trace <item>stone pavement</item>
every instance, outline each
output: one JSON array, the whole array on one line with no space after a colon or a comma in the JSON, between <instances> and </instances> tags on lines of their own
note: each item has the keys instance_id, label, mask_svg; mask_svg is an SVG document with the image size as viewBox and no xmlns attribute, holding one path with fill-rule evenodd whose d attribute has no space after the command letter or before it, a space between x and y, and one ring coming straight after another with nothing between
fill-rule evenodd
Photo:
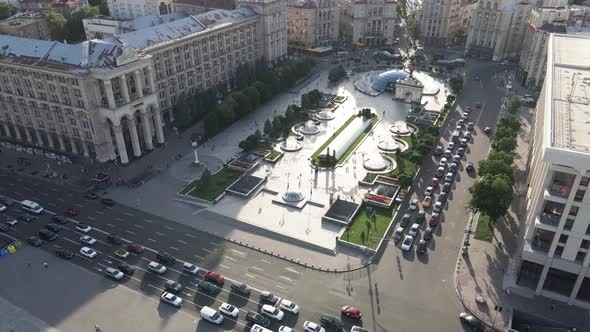
<instances>
[{"instance_id":1,"label":"stone pavement","mask_svg":"<svg viewBox=\"0 0 590 332\"><path fill-rule=\"evenodd\" d=\"M590 317L587 311L548 299L535 296L533 290L528 290L518 286L514 287L514 280L510 283L504 282L509 273L516 272L514 266L510 266L518 248L518 234L524 232L526 225L520 223L520 218L526 199L526 167L528 158L530 133L531 127L534 120L534 109L524 108L520 112L523 125L518 137L518 144L515 161L516 194L515 199L507 216L497 221L495 226L493 240L489 242L470 238L467 255L460 255L457 262L454 279L457 294L465 309L489 327L499 331L507 331L510 326L511 318L515 310L529 313L548 320L562 323L566 326L578 327L578 331L590 331ZM478 215L471 216L465 232L475 231ZM476 297L481 297L481 301L477 301Z\"/></svg>"}]
</instances>

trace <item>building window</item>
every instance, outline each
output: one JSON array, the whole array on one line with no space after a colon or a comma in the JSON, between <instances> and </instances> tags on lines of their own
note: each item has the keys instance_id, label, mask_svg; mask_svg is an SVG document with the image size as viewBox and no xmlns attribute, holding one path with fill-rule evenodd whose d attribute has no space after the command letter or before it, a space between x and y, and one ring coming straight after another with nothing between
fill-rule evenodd
<instances>
[{"instance_id":1,"label":"building window","mask_svg":"<svg viewBox=\"0 0 590 332\"><path fill-rule=\"evenodd\" d=\"M582 263L584 261L586 254L586 252L580 251L578 251L578 252L575 259L576 261Z\"/></svg>"},{"instance_id":2,"label":"building window","mask_svg":"<svg viewBox=\"0 0 590 332\"><path fill-rule=\"evenodd\" d=\"M575 201L580 202L583 200L585 193L586 190L584 189L579 189L581 190L577 190L574 199Z\"/></svg>"},{"instance_id":3,"label":"building window","mask_svg":"<svg viewBox=\"0 0 590 332\"><path fill-rule=\"evenodd\" d=\"M570 219L566 219L565 226L564 224L564 229L569 230L571 230L575 221L575 220Z\"/></svg>"},{"instance_id":4,"label":"building window","mask_svg":"<svg viewBox=\"0 0 590 332\"><path fill-rule=\"evenodd\" d=\"M580 181L580 186L588 186L588 184L590 181L590 177L583 176Z\"/></svg>"},{"instance_id":5,"label":"building window","mask_svg":"<svg viewBox=\"0 0 590 332\"><path fill-rule=\"evenodd\" d=\"M590 246L590 241L588 240L582 240L580 248L583 249L588 249Z\"/></svg>"},{"instance_id":6,"label":"building window","mask_svg":"<svg viewBox=\"0 0 590 332\"><path fill-rule=\"evenodd\" d=\"M568 239L568 235L563 234L561 235L560 236L559 241L560 243L564 243L564 244L566 243Z\"/></svg>"},{"instance_id":7,"label":"building window","mask_svg":"<svg viewBox=\"0 0 590 332\"><path fill-rule=\"evenodd\" d=\"M558 245L555 250L554 257L561 258L562 252L563 254L564 247L559 245Z\"/></svg>"}]
</instances>

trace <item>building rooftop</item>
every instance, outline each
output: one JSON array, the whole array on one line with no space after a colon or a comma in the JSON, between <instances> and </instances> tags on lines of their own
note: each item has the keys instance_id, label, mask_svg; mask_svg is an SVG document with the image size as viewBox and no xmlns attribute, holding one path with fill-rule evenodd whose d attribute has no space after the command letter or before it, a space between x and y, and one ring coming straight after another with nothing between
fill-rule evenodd
<instances>
[{"instance_id":1,"label":"building rooftop","mask_svg":"<svg viewBox=\"0 0 590 332\"><path fill-rule=\"evenodd\" d=\"M196 6L206 8L222 9L226 9L230 10L235 8L235 0L175 0L172 2L183 4Z\"/></svg>"},{"instance_id":2,"label":"building rooftop","mask_svg":"<svg viewBox=\"0 0 590 332\"><path fill-rule=\"evenodd\" d=\"M578 35L552 34L549 41L547 67L547 76L545 81L547 114L546 123L546 128L550 129L550 146L558 149L567 150L590 154L590 51L590 36Z\"/></svg>"},{"instance_id":3,"label":"building rooftop","mask_svg":"<svg viewBox=\"0 0 590 332\"><path fill-rule=\"evenodd\" d=\"M126 21L122 23L122 27L132 30L138 30L148 28L154 26L171 22L182 19L188 17L187 13L181 12L172 13L158 16L153 15L136 17L136 18Z\"/></svg>"},{"instance_id":4,"label":"building rooftop","mask_svg":"<svg viewBox=\"0 0 590 332\"><path fill-rule=\"evenodd\" d=\"M317 5L315 1L313 0L288 0L288 7L301 8L312 9L317 7Z\"/></svg>"},{"instance_id":5,"label":"building rooftop","mask_svg":"<svg viewBox=\"0 0 590 332\"><path fill-rule=\"evenodd\" d=\"M18 13L4 20L0 21L0 25L23 25L32 24L42 20L46 19L45 13L38 11L29 11L31 12Z\"/></svg>"}]
</instances>

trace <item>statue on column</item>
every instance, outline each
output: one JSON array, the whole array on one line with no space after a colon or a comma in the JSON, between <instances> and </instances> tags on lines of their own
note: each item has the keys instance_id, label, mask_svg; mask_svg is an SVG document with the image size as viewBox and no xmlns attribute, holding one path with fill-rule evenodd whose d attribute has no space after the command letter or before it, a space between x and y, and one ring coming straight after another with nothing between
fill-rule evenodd
<instances>
[{"instance_id":1,"label":"statue on column","mask_svg":"<svg viewBox=\"0 0 590 332\"><path fill-rule=\"evenodd\" d=\"M193 149L195 159L194 164L199 167L200 163L198 156L198 141L197 139L193 139L191 144Z\"/></svg>"}]
</instances>

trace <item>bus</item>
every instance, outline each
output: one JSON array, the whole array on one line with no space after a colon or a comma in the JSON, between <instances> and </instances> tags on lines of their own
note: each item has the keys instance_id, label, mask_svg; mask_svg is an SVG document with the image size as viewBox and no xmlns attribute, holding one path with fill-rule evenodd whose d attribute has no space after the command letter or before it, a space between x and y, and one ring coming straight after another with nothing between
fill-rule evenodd
<instances>
[{"instance_id":1,"label":"bus","mask_svg":"<svg viewBox=\"0 0 590 332\"><path fill-rule=\"evenodd\" d=\"M23 200L21 203L21 208L27 211L31 212L35 214L41 214L44 210L39 204L33 201L27 200Z\"/></svg>"}]
</instances>

